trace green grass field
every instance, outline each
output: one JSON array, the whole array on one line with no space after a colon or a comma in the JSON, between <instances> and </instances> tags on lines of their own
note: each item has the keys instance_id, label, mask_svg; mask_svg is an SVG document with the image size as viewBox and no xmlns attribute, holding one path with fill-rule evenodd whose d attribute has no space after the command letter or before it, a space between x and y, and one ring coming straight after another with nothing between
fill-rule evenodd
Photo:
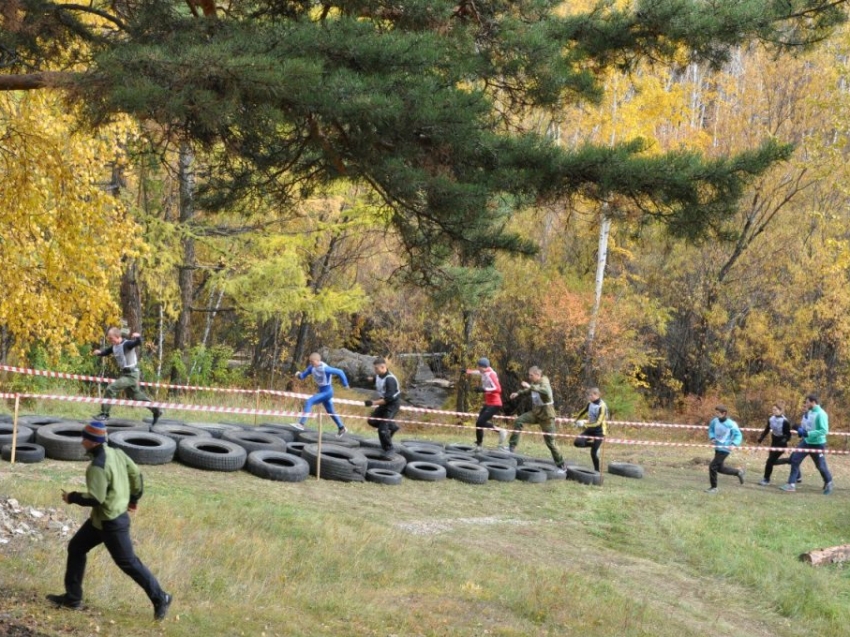
<instances>
[{"instance_id":1,"label":"green grass field","mask_svg":"<svg viewBox=\"0 0 850 637\"><path fill-rule=\"evenodd\" d=\"M264 481L245 473L221 474L203 472L176 464L144 468L147 492L133 523L138 553L176 598L168 621L155 625L145 595L111 563L103 548L94 552L86 580L86 612L55 610L42 600L47 592L61 592L66 541L51 537L41 542L19 541L0 547L0 586L5 603L0 608L0 634L19 634L9 627L27 626L40 635L266 635L341 636L490 635L675 636L728 635L848 635L850 579L844 566L814 568L797 561L801 551L847 542L849 477L843 457L832 461L838 487L832 497L822 496L814 469L806 467L806 483L796 495L756 486L763 458L742 454L732 460L749 466L748 484L721 475L721 494L706 495L708 451L653 450L640 456L648 474L642 481L608 476L602 489L569 482L468 485L452 481L429 483L407 481L400 487L309 480L295 485ZM0 495L13 496L26 506L60 506L59 489L82 486L84 463L45 462L33 465L0 465ZM610 445L607 456L633 462L641 451ZM542 456L545 449L528 438L525 449ZM86 511L65 507L80 523ZM584 453L570 448L567 457L586 460Z\"/></svg>"},{"instance_id":2,"label":"green grass field","mask_svg":"<svg viewBox=\"0 0 850 637\"><path fill-rule=\"evenodd\" d=\"M765 455L737 451L728 464L748 468L747 484L721 475L719 495L705 494L710 449L642 448L606 444L606 459L641 463L648 473L642 481L607 475L603 488L562 481L536 485L514 482L473 486L449 480L441 483L406 481L400 487L320 481L286 484L261 480L244 472L228 474L204 472L177 464L145 467L146 494L134 519L133 535L139 555L176 599L166 622L155 624L145 594L113 565L103 548L92 553L86 580L86 611L55 610L44 601L45 593L61 592L67 539L19 540L0 546L0 636L163 635L178 636L513 636L536 635L618 636L843 636L850 633L850 570L841 565L814 568L798 561L799 553L849 541L850 459L829 457L837 488L831 497L821 495L819 477L810 463L804 464L805 483L796 495L758 486ZM60 488L82 488L85 464L49 461L33 465L0 463L0 497L15 497L25 506L62 508L80 524L88 511L60 503ZM524 436L521 451L546 458L547 452L537 437ZM567 458L589 464L587 452L562 443ZM470 442L473 434L454 430L442 438L448 442ZM440 438L433 430L408 431L402 437ZM778 485L787 475L787 467L777 467L773 481ZM699 434L673 432L679 439L702 440ZM80 418L92 408L76 404ZM652 433L632 430L626 438Z\"/></svg>"}]
</instances>

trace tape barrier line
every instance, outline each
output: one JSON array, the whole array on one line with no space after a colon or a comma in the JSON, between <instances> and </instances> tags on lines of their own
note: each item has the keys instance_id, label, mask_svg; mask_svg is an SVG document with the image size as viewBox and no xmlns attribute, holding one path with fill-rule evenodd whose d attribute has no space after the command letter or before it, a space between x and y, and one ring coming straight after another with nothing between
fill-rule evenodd
<instances>
[{"instance_id":1,"label":"tape barrier line","mask_svg":"<svg viewBox=\"0 0 850 637\"><path fill-rule=\"evenodd\" d=\"M203 405L190 405L157 401L137 401L122 399L100 399L96 397L44 394L26 393L0 393L0 398L31 398L69 402L95 404L93 403L145 408L155 407L177 411L190 411L206 413L224 413L246 415L258 415L278 417L303 417L316 418L324 414L317 413L308 414L292 411L226 407ZM712 443L690 443L634 440L621 438L603 437L606 443L622 445L666 447L715 448ZM832 455L850 455L850 451L789 448L779 448L759 446L741 446L735 448L742 451L774 451L812 453L820 453ZM415 424L430 427L469 430L474 428L460 424L440 423L393 419L398 423ZM574 434L550 433L553 437L573 439L580 437L590 440L599 439L597 437ZM342 417L368 420L371 416L337 414ZM521 430L521 434L543 436L546 432Z\"/></svg>"},{"instance_id":2,"label":"tape barrier line","mask_svg":"<svg viewBox=\"0 0 850 637\"><path fill-rule=\"evenodd\" d=\"M104 404L133 407L166 409L176 411L193 411L209 413L221 413L247 415L258 415L280 417L293 417L298 418L302 417L317 418L319 413L310 414L294 411L257 409L251 408L226 407L207 405L188 405L180 403L175 403L156 401L138 401L123 399L111 399L83 396L57 395L48 394L18 393L19 398L32 398L46 400L54 400L68 402L95 404ZM3 398L8 395L0 394ZM9 396L15 397L15 393Z\"/></svg>"},{"instance_id":3,"label":"tape barrier line","mask_svg":"<svg viewBox=\"0 0 850 637\"><path fill-rule=\"evenodd\" d=\"M0 365L0 371L36 376L110 384L116 379L109 377L102 377L44 370L40 370L4 365ZM140 385L148 387L174 389L181 389L195 391L204 391L226 393L238 393L255 394L258 390L235 388L223 388L204 386L182 385L175 385L167 383L140 381Z\"/></svg>"},{"instance_id":4,"label":"tape barrier line","mask_svg":"<svg viewBox=\"0 0 850 637\"><path fill-rule=\"evenodd\" d=\"M302 393L279 390L257 389L225 388L205 386L186 385L141 381L139 385L147 387L223 393L246 394L254 395L258 393L302 400L308 399L311 395ZM102 383L112 383L115 379L107 377L101 377L26 368L4 365L0 365L0 371L46 377ZM708 425L697 425L655 422L627 421L613 421L608 421L609 426L667 428L693 430L706 430ZM476 413L423 408L404 405L400 409L405 412L477 418ZM342 405L364 406L362 401L334 397L334 403ZM576 423L575 418L555 417L555 423ZM743 432L762 432L765 428L740 427ZM517 416L494 415L494 419L513 421ZM850 437L850 432L835 432L828 434L835 437Z\"/></svg>"},{"instance_id":5,"label":"tape barrier line","mask_svg":"<svg viewBox=\"0 0 850 637\"><path fill-rule=\"evenodd\" d=\"M596 440L600 439L604 442L613 444L674 447L717 448L713 443L689 443L636 440L620 438L591 436L584 436L579 433L573 434L555 432L548 434L555 438ZM735 450L769 452L774 451L812 453L825 453L835 455L850 455L850 451L840 450L800 449L793 447L742 446L734 447ZM402 419L389 419L373 418L373 420L391 420L399 425L410 424L432 427L461 429L468 432L480 429L484 431L494 431L493 429L484 427L471 427L464 425ZM538 430L527 430L523 429L518 432L523 435L543 436L547 434ZM369 419L369 416L351 415L339 413L339 417L349 419ZM506 428L509 433L513 433L514 429Z\"/></svg>"}]
</instances>

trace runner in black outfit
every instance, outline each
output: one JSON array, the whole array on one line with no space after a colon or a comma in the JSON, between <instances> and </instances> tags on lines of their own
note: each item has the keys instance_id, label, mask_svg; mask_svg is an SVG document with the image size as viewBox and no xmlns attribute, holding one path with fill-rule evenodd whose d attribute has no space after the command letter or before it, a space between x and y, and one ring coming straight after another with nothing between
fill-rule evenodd
<instances>
[{"instance_id":1,"label":"runner in black outfit","mask_svg":"<svg viewBox=\"0 0 850 637\"><path fill-rule=\"evenodd\" d=\"M787 448L791 435L791 424L784 414L784 403L778 402L773 405L773 415L769 417L767 424L757 441L761 444L769 432L771 435L771 447ZM764 476L758 485L769 486L773 468L778 465L791 463L790 457L781 458L785 451L776 450L769 452L764 471Z\"/></svg>"},{"instance_id":2,"label":"runner in black outfit","mask_svg":"<svg viewBox=\"0 0 850 637\"><path fill-rule=\"evenodd\" d=\"M383 357L377 357L373 362L375 373L375 387L380 396L375 400L368 400L364 402L365 406L376 406L367 422L371 426L377 428L382 449L386 455L391 455L393 451L392 438L399 428L397 424L392 420L399 410L401 393L397 378L388 369L386 361Z\"/></svg>"}]
</instances>

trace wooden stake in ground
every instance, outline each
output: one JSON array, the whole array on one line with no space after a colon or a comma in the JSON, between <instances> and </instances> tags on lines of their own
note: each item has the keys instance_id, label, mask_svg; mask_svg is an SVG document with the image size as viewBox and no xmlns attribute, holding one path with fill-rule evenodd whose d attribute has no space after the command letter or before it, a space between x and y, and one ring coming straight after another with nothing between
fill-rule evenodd
<instances>
[{"instance_id":1,"label":"wooden stake in ground","mask_svg":"<svg viewBox=\"0 0 850 637\"><path fill-rule=\"evenodd\" d=\"M827 548L813 550L807 553L803 553L799 557L800 560L815 566L827 564L840 563L850 560L850 544L846 544Z\"/></svg>"},{"instance_id":2,"label":"wooden stake in ground","mask_svg":"<svg viewBox=\"0 0 850 637\"><path fill-rule=\"evenodd\" d=\"M317 481L320 480L321 455L322 451L323 423L322 415L320 412L318 415L318 436L317 447L316 470L316 475Z\"/></svg>"},{"instance_id":3,"label":"wooden stake in ground","mask_svg":"<svg viewBox=\"0 0 850 637\"><path fill-rule=\"evenodd\" d=\"M20 396L16 392L15 397L14 409L13 426L10 462L13 466L16 458L16 444L18 427L19 409Z\"/></svg>"}]
</instances>

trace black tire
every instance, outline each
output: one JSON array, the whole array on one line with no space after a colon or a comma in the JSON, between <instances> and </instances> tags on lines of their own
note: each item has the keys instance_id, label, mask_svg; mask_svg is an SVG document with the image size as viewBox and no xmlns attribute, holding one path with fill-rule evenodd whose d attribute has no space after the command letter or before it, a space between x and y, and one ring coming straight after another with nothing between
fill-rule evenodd
<instances>
[{"instance_id":1,"label":"black tire","mask_svg":"<svg viewBox=\"0 0 850 637\"><path fill-rule=\"evenodd\" d=\"M586 485L600 485L602 479L600 473L594 470L580 467L568 467L567 474L567 478Z\"/></svg>"},{"instance_id":2,"label":"black tire","mask_svg":"<svg viewBox=\"0 0 850 637\"><path fill-rule=\"evenodd\" d=\"M368 466L368 461L365 455L358 449L323 443L321 451L321 459L320 478L325 479L336 480L346 482L365 482L365 476ZM317 444L308 444L303 448L302 456L308 463L312 475L316 475L317 471L319 450Z\"/></svg>"},{"instance_id":3,"label":"black tire","mask_svg":"<svg viewBox=\"0 0 850 637\"><path fill-rule=\"evenodd\" d=\"M403 439L399 441L403 446L407 447L416 446L422 446L433 447L437 448L441 450L445 450L445 446L442 442L424 440L416 439Z\"/></svg>"},{"instance_id":4,"label":"black tire","mask_svg":"<svg viewBox=\"0 0 850 637\"><path fill-rule=\"evenodd\" d=\"M361 449L383 449L379 438L372 438L360 437L359 441Z\"/></svg>"},{"instance_id":5,"label":"black tire","mask_svg":"<svg viewBox=\"0 0 850 637\"><path fill-rule=\"evenodd\" d=\"M400 485L403 479L402 474L391 470L375 468L371 468L366 470L366 481L386 485Z\"/></svg>"},{"instance_id":6,"label":"black tire","mask_svg":"<svg viewBox=\"0 0 850 637\"><path fill-rule=\"evenodd\" d=\"M145 431L135 431L130 430L116 433L109 436L109 445L120 449L136 463L144 465L152 465L165 464L172 461L177 449L177 442L166 435Z\"/></svg>"},{"instance_id":7,"label":"black tire","mask_svg":"<svg viewBox=\"0 0 850 637\"><path fill-rule=\"evenodd\" d=\"M19 424L16 431L13 424L5 423L0 423L0 445L11 444L15 440L17 445L29 442L33 439L34 431L30 428Z\"/></svg>"},{"instance_id":8,"label":"black tire","mask_svg":"<svg viewBox=\"0 0 850 637\"><path fill-rule=\"evenodd\" d=\"M527 462L522 465L524 467L531 467L543 470L547 475L547 480L566 480L566 472L561 470L553 464L533 462Z\"/></svg>"},{"instance_id":9,"label":"black tire","mask_svg":"<svg viewBox=\"0 0 850 637\"><path fill-rule=\"evenodd\" d=\"M448 477L468 484L485 484L489 479L489 470L477 463L453 460L447 462L446 471Z\"/></svg>"},{"instance_id":10,"label":"black tire","mask_svg":"<svg viewBox=\"0 0 850 637\"><path fill-rule=\"evenodd\" d=\"M446 462L451 461L460 461L469 462L475 464L479 464L480 458L467 453L459 452L455 452L447 451L444 455Z\"/></svg>"},{"instance_id":11,"label":"black tire","mask_svg":"<svg viewBox=\"0 0 850 637\"><path fill-rule=\"evenodd\" d=\"M476 449L475 454L479 456L488 456L500 460L513 460L515 464L518 464L518 460L513 456L517 455L500 449L481 448Z\"/></svg>"},{"instance_id":12,"label":"black tire","mask_svg":"<svg viewBox=\"0 0 850 637\"><path fill-rule=\"evenodd\" d=\"M518 454L511 454L517 459L518 465L522 465L527 463L538 464L543 464L552 466L556 466L555 462L550 458L541 458L530 456Z\"/></svg>"},{"instance_id":13,"label":"black tire","mask_svg":"<svg viewBox=\"0 0 850 637\"><path fill-rule=\"evenodd\" d=\"M253 430L260 432L267 433L272 433L287 442L295 442L297 438L295 431L292 430L289 425L285 425L273 423L261 423Z\"/></svg>"},{"instance_id":14,"label":"black tire","mask_svg":"<svg viewBox=\"0 0 850 637\"><path fill-rule=\"evenodd\" d=\"M251 452L248 456L246 466L247 471L258 477L266 479L287 482L302 482L309 476L309 464L304 460L297 456L274 450L258 450Z\"/></svg>"},{"instance_id":15,"label":"black tire","mask_svg":"<svg viewBox=\"0 0 850 637\"><path fill-rule=\"evenodd\" d=\"M296 442L287 443L287 453L294 455L298 457L302 457L303 450L306 445L310 443L296 441Z\"/></svg>"},{"instance_id":16,"label":"black tire","mask_svg":"<svg viewBox=\"0 0 850 637\"><path fill-rule=\"evenodd\" d=\"M291 432L295 437L295 441L299 440L298 439L298 434L305 431L316 431L316 429L305 425L301 426L294 423L284 423L274 425Z\"/></svg>"},{"instance_id":17,"label":"black tire","mask_svg":"<svg viewBox=\"0 0 850 637\"><path fill-rule=\"evenodd\" d=\"M240 445L249 453L262 450L271 451L278 451L285 454L288 446L284 440L273 434L254 431L244 431L223 431L222 440L226 440Z\"/></svg>"},{"instance_id":18,"label":"black tire","mask_svg":"<svg viewBox=\"0 0 850 637\"><path fill-rule=\"evenodd\" d=\"M532 483L542 483L547 481L548 477L546 472L536 467L527 467L523 465L516 468L516 480Z\"/></svg>"},{"instance_id":19,"label":"black tire","mask_svg":"<svg viewBox=\"0 0 850 637\"><path fill-rule=\"evenodd\" d=\"M408 447L403 445L400 449L400 453L404 456L408 463L413 462L422 461L441 465L445 465L446 461L445 453L440 449L432 446Z\"/></svg>"},{"instance_id":20,"label":"black tire","mask_svg":"<svg viewBox=\"0 0 850 637\"><path fill-rule=\"evenodd\" d=\"M23 425L31 428L35 428L49 424L54 424L62 422L67 422L65 418L58 416L51 416L27 414L19 416L18 421L19 426ZM9 416L8 422L13 422L13 417Z\"/></svg>"},{"instance_id":21,"label":"black tire","mask_svg":"<svg viewBox=\"0 0 850 637\"><path fill-rule=\"evenodd\" d=\"M506 482L514 481L516 478L518 468L507 463L492 461L484 461L479 465L487 469L491 480Z\"/></svg>"},{"instance_id":22,"label":"black tire","mask_svg":"<svg viewBox=\"0 0 850 637\"><path fill-rule=\"evenodd\" d=\"M0 423L12 423L14 419L13 420L13 416L4 414L0 414Z\"/></svg>"},{"instance_id":23,"label":"black tire","mask_svg":"<svg viewBox=\"0 0 850 637\"><path fill-rule=\"evenodd\" d=\"M195 423L188 423L185 421L180 419L162 418L158 418L157 425L163 424L174 425L180 425L193 424L194 427L198 425ZM145 424L152 425L153 420L152 416L147 416L142 419Z\"/></svg>"},{"instance_id":24,"label":"black tire","mask_svg":"<svg viewBox=\"0 0 850 637\"><path fill-rule=\"evenodd\" d=\"M608 472L614 475L630 478L639 479L643 478L644 474L643 467L639 465L630 463L622 463L610 462L608 465Z\"/></svg>"},{"instance_id":25,"label":"black tire","mask_svg":"<svg viewBox=\"0 0 850 637\"><path fill-rule=\"evenodd\" d=\"M15 453L15 461L22 463L36 463L45 460L45 450L43 446L33 443L23 443L16 445ZM0 458L7 461L11 461L12 444L7 444L0 447Z\"/></svg>"},{"instance_id":26,"label":"black tire","mask_svg":"<svg viewBox=\"0 0 850 637\"><path fill-rule=\"evenodd\" d=\"M213 436L209 431L188 425L162 425L158 424L152 427L151 432L167 436L174 440L178 444L182 439L189 438L212 438Z\"/></svg>"},{"instance_id":27,"label":"black tire","mask_svg":"<svg viewBox=\"0 0 850 637\"><path fill-rule=\"evenodd\" d=\"M37 443L44 447L47 457L55 460L81 461L87 459L85 450L82 445L82 432L85 426L83 423L63 422L43 426L39 428L36 438Z\"/></svg>"},{"instance_id":28,"label":"black tire","mask_svg":"<svg viewBox=\"0 0 850 637\"><path fill-rule=\"evenodd\" d=\"M186 423L178 423L208 432L213 438L220 439L225 431L234 431L241 430L240 426L223 423L205 422L190 422ZM178 424L169 422L164 424Z\"/></svg>"},{"instance_id":29,"label":"black tire","mask_svg":"<svg viewBox=\"0 0 850 637\"><path fill-rule=\"evenodd\" d=\"M519 466L519 461L509 453L492 450L486 450L476 454L480 462L498 462L508 464L515 467Z\"/></svg>"},{"instance_id":30,"label":"black tire","mask_svg":"<svg viewBox=\"0 0 850 637\"><path fill-rule=\"evenodd\" d=\"M404 475L413 480L428 481L441 481L446 479L447 475L445 467L441 465L423 461L408 462L404 469Z\"/></svg>"},{"instance_id":31,"label":"black tire","mask_svg":"<svg viewBox=\"0 0 850 637\"><path fill-rule=\"evenodd\" d=\"M117 418L113 419L111 418L104 423L110 436L117 433L127 431L136 431L149 432L151 428L150 424L140 420L125 419Z\"/></svg>"},{"instance_id":32,"label":"black tire","mask_svg":"<svg viewBox=\"0 0 850 637\"><path fill-rule=\"evenodd\" d=\"M379 469L391 471L399 473L402 472L407 462L403 455L393 452L388 458L380 448L366 448L362 447L358 450L367 458L367 469Z\"/></svg>"},{"instance_id":33,"label":"black tire","mask_svg":"<svg viewBox=\"0 0 850 637\"><path fill-rule=\"evenodd\" d=\"M84 421L79 420L63 419L56 418L46 422L46 418L40 418L37 423L29 423L24 426L26 426L33 430L33 437L31 441L37 441L37 433L39 429L45 426L53 424L78 424L82 423L84 426L89 422L88 420Z\"/></svg>"},{"instance_id":34,"label":"black tire","mask_svg":"<svg viewBox=\"0 0 850 637\"><path fill-rule=\"evenodd\" d=\"M178 446L178 456L181 462L189 466L207 470L227 472L237 471L243 468L247 460L247 451L238 444L223 440L202 438L188 438L181 441Z\"/></svg>"},{"instance_id":35,"label":"black tire","mask_svg":"<svg viewBox=\"0 0 850 637\"><path fill-rule=\"evenodd\" d=\"M360 442L346 434L337 437L336 433L322 432L322 442L323 446L327 444L353 449L360 447ZM298 442L304 442L310 444L317 444L319 439L319 435L317 431L303 431L298 433L297 438Z\"/></svg>"},{"instance_id":36,"label":"black tire","mask_svg":"<svg viewBox=\"0 0 850 637\"><path fill-rule=\"evenodd\" d=\"M460 443L447 444L445 448L446 452L458 452L466 454L471 454L475 453L478 449L477 445L472 444Z\"/></svg>"}]
</instances>

